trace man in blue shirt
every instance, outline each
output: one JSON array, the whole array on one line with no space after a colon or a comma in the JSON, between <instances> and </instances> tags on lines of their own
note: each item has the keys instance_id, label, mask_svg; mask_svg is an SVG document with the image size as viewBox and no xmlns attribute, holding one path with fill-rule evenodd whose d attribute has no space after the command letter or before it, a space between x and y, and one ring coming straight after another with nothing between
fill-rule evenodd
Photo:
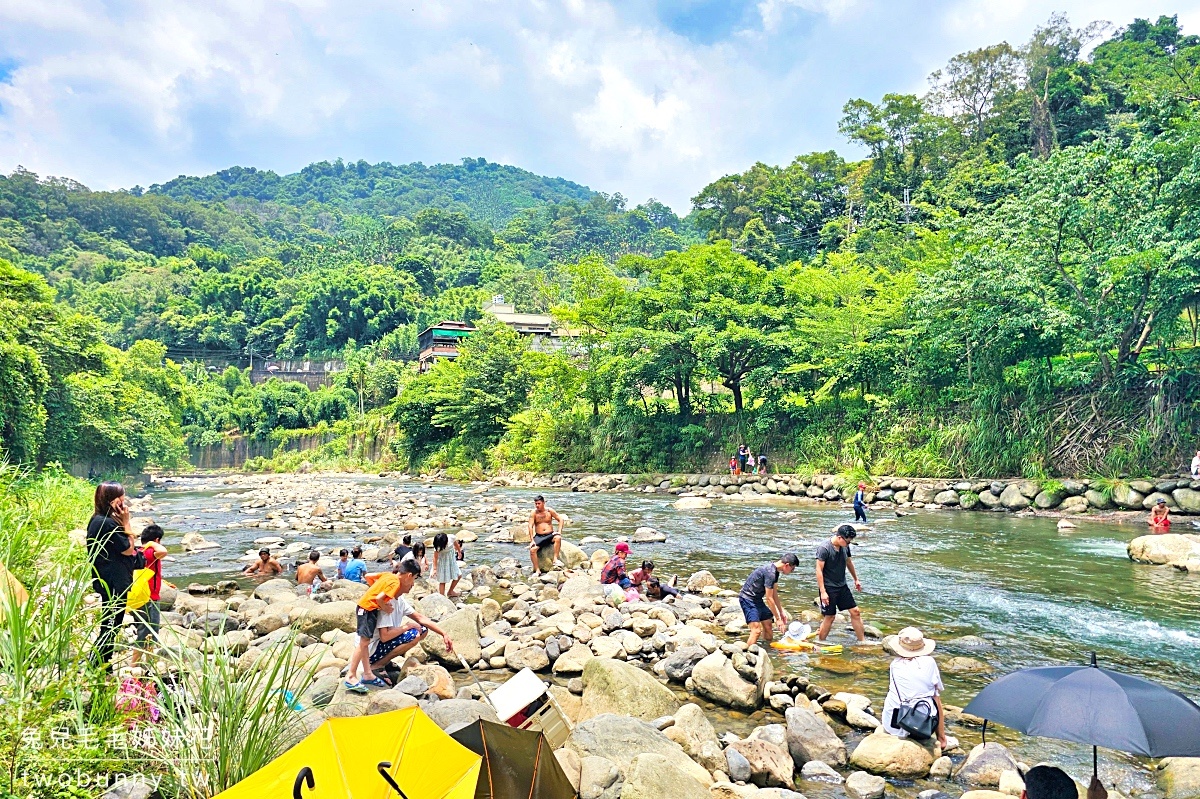
<instances>
[{"instance_id":1,"label":"man in blue shirt","mask_svg":"<svg viewBox=\"0 0 1200 799\"><path fill-rule=\"evenodd\" d=\"M361 546L356 545L351 551L351 558L347 563L344 569L344 578L355 582L366 583L365 577L367 572L367 567L365 562L362 558L362 551Z\"/></svg>"},{"instance_id":2,"label":"man in blue shirt","mask_svg":"<svg viewBox=\"0 0 1200 799\"><path fill-rule=\"evenodd\" d=\"M740 606L751 631L747 643L748 647L754 646L761 637L765 643L770 643L773 635L772 625L775 618L779 619L782 628L787 628L788 617L781 604L776 586L780 574L791 574L799 564L798 557L792 553L786 553L778 561L764 565L754 570L744 583L738 596Z\"/></svg>"}]
</instances>

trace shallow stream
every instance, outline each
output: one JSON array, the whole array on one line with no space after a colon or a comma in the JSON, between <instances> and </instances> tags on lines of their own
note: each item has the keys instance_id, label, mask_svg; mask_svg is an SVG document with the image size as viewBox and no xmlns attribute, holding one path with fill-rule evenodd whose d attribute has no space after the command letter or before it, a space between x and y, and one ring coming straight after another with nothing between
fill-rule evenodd
<instances>
[{"instance_id":1,"label":"shallow stream","mask_svg":"<svg viewBox=\"0 0 1200 799\"><path fill-rule=\"evenodd\" d=\"M1103 665L1164 683L1196 699L1200 694L1200 578L1165 567L1134 564L1126 557L1126 542L1145 532L1145 525L1076 520L1077 528L1059 531L1053 518L1021 518L999 513L917 511L908 516L879 515L854 548L854 559L865 589L857 596L866 621L890 633L911 623L941 643L965 635L979 636L992 644L984 650L939 646L940 661L958 654L982 660L994 669L993 673L943 673L946 703L962 706L996 675L1027 666L1086 661L1092 651ZM644 524L668 534L668 543L635 546L631 562L652 558L660 575L709 569L729 588L736 588L752 568L791 550L801 555L802 569L781 580L781 594L789 613L811 608L816 589L810 565L812 552L835 524L851 520L845 509L793 504L785 499L756 503L718 502L709 510L675 511L668 495L544 492L550 505L572 517L566 539L628 535ZM221 550L181 555L168 568L169 578L180 585L235 577L239 558L265 530L223 528L226 523L245 519L234 500L213 496L232 489L214 481L180 482L181 489L156 493L154 515L176 542L182 533L196 531L223 545ZM887 657L877 649L813 658L799 654L776 655L776 672L797 671L833 690L848 690L872 696L878 713L887 689ZM1091 753L1083 746L1023 737L1001 731L997 734L1027 762L1054 761L1082 781L1091 770ZM1145 762L1116 752L1101 752L1100 769L1106 783L1129 795L1155 790ZM467 506L481 499L468 494L469 486L408 484L408 492L425 494L438 506ZM525 559L524 546L478 543L467 548L468 561L492 563L507 555ZM756 725L781 721L778 714L763 710L748 719L726 711L728 723L716 727L743 732ZM353 544L353 538L335 533L307 533L296 539L327 547ZM488 499L530 505L534 490L491 489ZM967 748L980 740L978 729L952 729ZM377 485L382 478L314 476L314 480L354 480ZM821 795L804 784L806 795ZM847 643L851 633L837 631Z\"/></svg>"}]
</instances>

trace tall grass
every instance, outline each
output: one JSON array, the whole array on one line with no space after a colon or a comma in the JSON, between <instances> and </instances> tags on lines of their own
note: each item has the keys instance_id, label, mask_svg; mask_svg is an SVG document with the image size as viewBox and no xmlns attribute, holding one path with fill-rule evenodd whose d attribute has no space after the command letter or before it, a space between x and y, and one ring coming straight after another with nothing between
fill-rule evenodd
<instances>
[{"instance_id":1,"label":"tall grass","mask_svg":"<svg viewBox=\"0 0 1200 799\"><path fill-rule=\"evenodd\" d=\"M307 718L293 707L295 701L288 699L310 682L316 662L305 663L300 659L292 637L268 646L249 668L239 668L239 659L223 649L205 657L186 649L166 653L158 679L161 719L150 731L153 743L147 750L165 776L159 792L182 799L206 799L229 788L275 759L307 733Z\"/></svg>"}]
</instances>

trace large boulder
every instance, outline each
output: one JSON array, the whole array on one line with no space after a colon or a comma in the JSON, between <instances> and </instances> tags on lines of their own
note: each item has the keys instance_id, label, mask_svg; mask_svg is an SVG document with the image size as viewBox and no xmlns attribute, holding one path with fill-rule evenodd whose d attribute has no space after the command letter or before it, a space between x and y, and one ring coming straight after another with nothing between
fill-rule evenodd
<instances>
[{"instance_id":1,"label":"large boulder","mask_svg":"<svg viewBox=\"0 0 1200 799\"><path fill-rule=\"evenodd\" d=\"M369 695L369 700L365 711L365 715L373 715L417 706L418 702L413 696L393 688L388 690L373 692Z\"/></svg>"},{"instance_id":2,"label":"large boulder","mask_svg":"<svg viewBox=\"0 0 1200 799\"><path fill-rule=\"evenodd\" d=\"M434 634L426 635L420 644L423 650L438 661L452 668L461 668L460 655L470 664L477 663L482 656L480 641L480 622L479 611L476 606L468 606L443 618L438 624L449 636L454 646L454 652L448 652L441 636Z\"/></svg>"},{"instance_id":3,"label":"large boulder","mask_svg":"<svg viewBox=\"0 0 1200 799\"><path fill-rule=\"evenodd\" d=\"M674 799L709 799L709 786L711 778L700 780L679 763L666 756L656 753L642 753L634 757L626 770L625 781L620 793L620 799L663 799L668 796Z\"/></svg>"},{"instance_id":4,"label":"large boulder","mask_svg":"<svg viewBox=\"0 0 1200 799\"><path fill-rule=\"evenodd\" d=\"M729 745L749 762L751 775L749 781L761 788L772 787L792 788L793 784L794 763L787 749L767 741L759 739L737 741Z\"/></svg>"},{"instance_id":5,"label":"large boulder","mask_svg":"<svg viewBox=\"0 0 1200 799\"><path fill-rule=\"evenodd\" d=\"M554 663L553 674L577 674L582 672L587 664L594 656L590 648L584 643L576 642L568 651L561 654Z\"/></svg>"},{"instance_id":6,"label":"large boulder","mask_svg":"<svg viewBox=\"0 0 1200 799\"><path fill-rule=\"evenodd\" d=\"M1121 508L1132 510L1141 510L1146 495L1134 489L1131 485L1123 483L1119 483L1112 487L1111 496L1112 502Z\"/></svg>"},{"instance_id":7,"label":"large boulder","mask_svg":"<svg viewBox=\"0 0 1200 799\"><path fill-rule=\"evenodd\" d=\"M847 761L845 745L824 719L817 717L810 709L803 707L788 708L785 715L787 742L789 751L797 768L810 761L820 761L832 766L844 766Z\"/></svg>"},{"instance_id":8,"label":"large boulder","mask_svg":"<svg viewBox=\"0 0 1200 799\"><path fill-rule=\"evenodd\" d=\"M561 543L559 557L566 568L573 569L578 568L588 563L589 559L585 552L576 545L563 539ZM539 568L543 571L551 571L554 567L553 548L549 545L538 550Z\"/></svg>"},{"instance_id":9,"label":"large boulder","mask_svg":"<svg viewBox=\"0 0 1200 799\"><path fill-rule=\"evenodd\" d=\"M955 775L956 779L972 787L981 787L994 788L999 786L1001 774L1007 770L1018 770L1017 763L1005 746L994 741L974 747Z\"/></svg>"},{"instance_id":10,"label":"large boulder","mask_svg":"<svg viewBox=\"0 0 1200 799\"><path fill-rule=\"evenodd\" d=\"M1162 565L1182 563L1194 558L1200 558L1200 535L1192 534L1177 534L1170 533L1159 535L1154 534L1137 537L1129 543L1127 548L1130 559L1136 562Z\"/></svg>"},{"instance_id":11,"label":"large boulder","mask_svg":"<svg viewBox=\"0 0 1200 799\"><path fill-rule=\"evenodd\" d=\"M301 632L317 638L328 631L337 630L352 632L356 630L357 622L356 618L357 604L351 601L344 600L320 604L315 604L305 610L296 623L297 629Z\"/></svg>"},{"instance_id":12,"label":"large boulder","mask_svg":"<svg viewBox=\"0 0 1200 799\"><path fill-rule=\"evenodd\" d=\"M661 663L665 674L670 681L682 684L691 676L695 664L708 655L708 651L697 644L682 644L676 648L674 652L665 658Z\"/></svg>"},{"instance_id":13,"label":"large boulder","mask_svg":"<svg viewBox=\"0 0 1200 799\"><path fill-rule=\"evenodd\" d=\"M1194 490L1190 488L1180 488L1172 492L1172 496L1180 511L1184 513L1200 513L1200 491Z\"/></svg>"},{"instance_id":14,"label":"large boulder","mask_svg":"<svg viewBox=\"0 0 1200 799\"><path fill-rule=\"evenodd\" d=\"M605 714L619 714L646 720L672 715L679 709L680 705L674 694L648 673L626 662L604 658L593 658L583 667L582 678L584 689L581 712L581 718L588 719Z\"/></svg>"},{"instance_id":15,"label":"large boulder","mask_svg":"<svg viewBox=\"0 0 1200 799\"><path fill-rule=\"evenodd\" d=\"M1029 507L1031 502L1030 498L1025 496L1018 485L1009 485L1003 491L1000 496L1000 505L1011 511L1016 511L1025 509Z\"/></svg>"},{"instance_id":16,"label":"large boulder","mask_svg":"<svg viewBox=\"0 0 1200 799\"><path fill-rule=\"evenodd\" d=\"M712 780L707 771L689 758L680 745L672 741L650 724L641 720L613 714L605 714L582 721L575 726L565 745L575 751L585 763L588 756L603 757L613 762L622 774L626 774L634 757L644 753L659 754L677 763L697 781L707 784Z\"/></svg>"},{"instance_id":17,"label":"large boulder","mask_svg":"<svg viewBox=\"0 0 1200 799\"><path fill-rule=\"evenodd\" d=\"M683 510L691 510L708 509L712 507L712 501L703 497L682 497L672 504L676 509Z\"/></svg>"},{"instance_id":18,"label":"large boulder","mask_svg":"<svg viewBox=\"0 0 1200 799\"><path fill-rule=\"evenodd\" d=\"M701 570L689 576L686 583L686 590L691 593L701 593L706 587L715 587L719 588L719 582L711 572L707 570Z\"/></svg>"},{"instance_id":19,"label":"large boulder","mask_svg":"<svg viewBox=\"0 0 1200 799\"><path fill-rule=\"evenodd\" d=\"M1194 758L1173 757L1164 759L1160 764L1159 784L1164 793L1165 799L1200 799L1200 758Z\"/></svg>"},{"instance_id":20,"label":"large boulder","mask_svg":"<svg viewBox=\"0 0 1200 799\"><path fill-rule=\"evenodd\" d=\"M769 658L760 655L756 670L758 678L754 683L744 679L735 668L732 660L718 650L695 663L691 676L694 689L697 693L717 703L742 711L754 711L762 702L765 683L771 678L771 668Z\"/></svg>"},{"instance_id":21,"label":"large boulder","mask_svg":"<svg viewBox=\"0 0 1200 799\"><path fill-rule=\"evenodd\" d=\"M671 740L679 744L690 757L709 771L725 770L726 762L715 729L700 707L692 703L683 705L674 715L674 723L664 730L664 734Z\"/></svg>"},{"instance_id":22,"label":"large boulder","mask_svg":"<svg viewBox=\"0 0 1200 799\"><path fill-rule=\"evenodd\" d=\"M933 762L940 753L930 744L924 745L914 740L902 738L886 733L880 728L860 742L851 755L849 764L870 773L898 779L915 779L927 776Z\"/></svg>"},{"instance_id":23,"label":"large boulder","mask_svg":"<svg viewBox=\"0 0 1200 799\"><path fill-rule=\"evenodd\" d=\"M449 699L437 701L422 703L422 709L438 726L444 729L461 724L469 724L481 719L499 723L499 719L490 704L483 701L468 699Z\"/></svg>"},{"instance_id":24,"label":"large boulder","mask_svg":"<svg viewBox=\"0 0 1200 799\"><path fill-rule=\"evenodd\" d=\"M1108 510L1112 508L1113 504L1109 495L1096 489L1088 489L1083 495L1090 506L1099 510Z\"/></svg>"}]
</instances>

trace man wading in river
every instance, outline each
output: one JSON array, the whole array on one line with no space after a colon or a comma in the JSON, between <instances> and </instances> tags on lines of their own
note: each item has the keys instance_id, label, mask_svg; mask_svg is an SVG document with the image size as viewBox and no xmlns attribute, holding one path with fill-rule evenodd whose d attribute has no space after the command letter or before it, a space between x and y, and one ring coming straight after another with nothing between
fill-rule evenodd
<instances>
[{"instance_id":1,"label":"man wading in river","mask_svg":"<svg viewBox=\"0 0 1200 799\"><path fill-rule=\"evenodd\" d=\"M541 573L538 556L541 549L553 543L553 558L555 567L560 567L561 532L564 526L563 520L554 510L547 507L543 496L539 495L535 498L535 509L530 516L528 524L531 541L529 550L535 576ZM554 531L553 521L558 521L559 529Z\"/></svg>"},{"instance_id":2,"label":"man wading in river","mask_svg":"<svg viewBox=\"0 0 1200 799\"><path fill-rule=\"evenodd\" d=\"M777 617L782 629L786 629L789 619L781 604L776 587L780 574L789 575L800 565L796 554L786 553L778 561L756 568L744 583L738 596L740 606L750 629L747 647L752 647L761 639L764 644L769 644L773 636L773 622Z\"/></svg>"},{"instance_id":3,"label":"man wading in river","mask_svg":"<svg viewBox=\"0 0 1200 799\"><path fill-rule=\"evenodd\" d=\"M836 530L830 540L822 543L816 550L816 578L819 591L819 603L823 617L818 634L818 641L824 643L839 610L849 611L852 624L858 643L865 643L865 634L860 612L853 595L846 583L847 568L854 581L855 589L861 591L862 587L851 558L850 542L858 535L852 525L841 525Z\"/></svg>"}]
</instances>

